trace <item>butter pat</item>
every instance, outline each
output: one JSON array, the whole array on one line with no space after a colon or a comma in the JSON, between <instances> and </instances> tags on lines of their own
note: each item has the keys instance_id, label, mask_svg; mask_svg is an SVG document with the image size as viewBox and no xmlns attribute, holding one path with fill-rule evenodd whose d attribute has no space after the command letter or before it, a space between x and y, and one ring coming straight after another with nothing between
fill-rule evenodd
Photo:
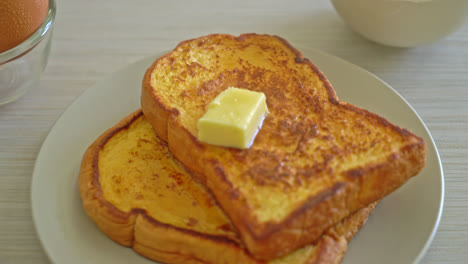
<instances>
[{"instance_id":1,"label":"butter pat","mask_svg":"<svg viewBox=\"0 0 468 264\"><path fill-rule=\"evenodd\" d=\"M265 94L261 93L232 87L230 87L222 92L208 105L208 109L204 116L198 120L197 126L198 128L198 139L203 142L210 144L229 147L242 148L242 149L250 147L264 119L268 113Z\"/></svg>"}]
</instances>

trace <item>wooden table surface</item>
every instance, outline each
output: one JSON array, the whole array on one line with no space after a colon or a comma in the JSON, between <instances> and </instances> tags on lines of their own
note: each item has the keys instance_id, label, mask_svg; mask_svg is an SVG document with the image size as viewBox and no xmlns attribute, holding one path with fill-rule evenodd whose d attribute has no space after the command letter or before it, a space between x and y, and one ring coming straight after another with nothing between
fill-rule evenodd
<instances>
[{"instance_id":1,"label":"wooden table surface","mask_svg":"<svg viewBox=\"0 0 468 264\"><path fill-rule=\"evenodd\" d=\"M410 49L399 49L382 46L368 41L353 33L337 15L328 0L304 1L246 1L242 5L237 1L185 1L117 0L111 1L73 0L59 0L51 53L48 66L43 74L40 84L16 102L0 107L0 263L50 263L39 242L32 222L30 199L30 186L34 162L43 141L58 118L75 99L93 83L130 63L173 47L180 41L210 33L218 32L236 34L251 32L276 34L285 38L297 47L313 47L338 56L364 68L380 77L405 97L420 115L433 135L443 163L445 175L445 199L444 210L439 229L422 263L466 263L468 259L468 182L467 178L468 164L468 37L468 24L446 38L433 44Z\"/></svg>"}]
</instances>

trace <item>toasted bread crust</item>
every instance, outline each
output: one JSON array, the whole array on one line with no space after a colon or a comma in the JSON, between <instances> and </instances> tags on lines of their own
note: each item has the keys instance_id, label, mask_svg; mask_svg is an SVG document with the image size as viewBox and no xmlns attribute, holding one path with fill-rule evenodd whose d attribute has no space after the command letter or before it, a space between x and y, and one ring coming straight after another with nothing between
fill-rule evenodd
<instances>
[{"instance_id":1,"label":"toasted bread crust","mask_svg":"<svg viewBox=\"0 0 468 264\"><path fill-rule=\"evenodd\" d=\"M373 123L384 131L388 130L399 135L405 143L404 147L388 156L385 162L369 164L364 167L353 168L338 176L343 178L330 188L304 201L290 214L284 219L262 223L254 216L247 200L241 196L235 186L223 175L230 172L225 172L222 164L218 164L215 160L209 161L210 166L206 166L207 161L204 157L208 151L206 144L201 144L191 132L180 122L180 112L163 101L155 92L158 88L151 85L151 76L159 61L171 55L178 48L193 40L188 40L180 43L175 50L156 60L146 72L142 86L142 95L141 99L143 112L159 136L168 142L169 147L174 156L186 166L195 172L212 192L219 203L231 219L234 225L239 231L243 241L251 253L260 259L269 259L286 254L315 240L321 235L326 228L336 223L353 212L391 193L420 171L425 165L427 149L423 139L375 114L339 100L330 83L320 70L284 39L272 36L282 41L296 56L295 63L306 65L315 73L326 88L328 92L329 103L345 111L349 111L363 119ZM224 38L242 41L247 38L255 38L257 34L243 34L238 37L220 34L215 34L201 38Z\"/></svg>"},{"instance_id":2,"label":"toasted bread crust","mask_svg":"<svg viewBox=\"0 0 468 264\"><path fill-rule=\"evenodd\" d=\"M88 148L83 157L79 178L79 188L84 209L89 216L106 235L116 242L127 247L131 247L140 254L151 259L168 263L265 263L267 262L255 259L236 241L226 236L207 234L174 226L170 224L161 222L149 216L147 212L140 208L133 208L127 213L120 210L113 204L105 199L101 185L98 160L99 154L110 139L125 129L130 129L131 124L143 116L141 111L136 111L125 118L116 125L104 133ZM343 257L347 248L347 243L365 222L376 205L376 203L356 212L336 226L331 228L312 246L305 247L301 252L296 252L281 259L276 259L267 263L276 264L286 263L295 264L318 263L338 263Z\"/></svg>"}]
</instances>

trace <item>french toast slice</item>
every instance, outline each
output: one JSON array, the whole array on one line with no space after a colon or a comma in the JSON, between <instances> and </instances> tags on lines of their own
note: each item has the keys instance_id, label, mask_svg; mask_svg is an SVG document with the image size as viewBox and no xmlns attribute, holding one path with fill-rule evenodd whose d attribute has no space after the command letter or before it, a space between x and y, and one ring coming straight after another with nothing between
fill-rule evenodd
<instances>
[{"instance_id":1,"label":"french toast slice","mask_svg":"<svg viewBox=\"0 0 468 264\"><path fill-rule=\"evenodd\" d=\"M172 51L156 60L147 70L142 85L142 110L160 138L167 142L170 150L176 158L194 173L206 185L238 231L244 244L253 255L261 259L269 259L286 254L315 240L329 227L355 211L391 193L421 171L426 161L426 146L423 139L375 114L345 102L339 100L330 83L318 68L285 40L277 36L250 34L243 34L238 37L222 34L214 34L182 42ZM197 121L206 112L208 104L222 91L229 87L237 87L265 93L269 112L250 149L243 150L205 144L197 140Z\"/></svg>"},{"instance_id":2,"label":"french toast slice","mask_svg":"<svg viewBox=\"0 0 468 264\"><path fill-rule=\"evenodd\" d=\"M358 211L327 231L314 243L283 257L266 262L253 258L239 240L238 235L228 219L202 184L195 181L179 162L173 158L165 143L157 137L151 126L145 119L141 111L136 111L105 132L88 148L83 157L79 178L79 189L85 211L103 232L114 241L124 246L131 247L140 254L148 258L166 263L225 263L270 263L274 264L339 263L345 254L348 242L366 221L376 204L371 205Z\"/></svg>"}]
</instances>

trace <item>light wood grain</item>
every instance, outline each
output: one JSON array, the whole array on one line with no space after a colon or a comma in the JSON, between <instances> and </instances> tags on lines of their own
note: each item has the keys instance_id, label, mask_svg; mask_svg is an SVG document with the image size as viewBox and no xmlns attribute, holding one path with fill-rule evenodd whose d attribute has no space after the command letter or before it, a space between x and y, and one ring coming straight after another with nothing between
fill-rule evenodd
<instances>
[{"instance_id":1,"label":"light wood grain","mask_svg":"<svg viewBox=\"0 0 468 264\"><path fill-rule=\"evenodd\" d=\"M445 173L446 194L444 212L439 229L423 263L465 263L468 259L468 179L468 121L468 24L445 39L433 44L410 49L398 49L386 47L370 42L353 33L335 13L330 3L326 0L290 1L188 1L132 1L126 0L104 1L83 0L79 1L59 0L51 55L48 66L39 85L15 102L0 108L0 263L49 263L36 235L32 221L30 203L30 182L36 156L45 137L61 113L89 86L105 76L130 63L172 47L182 40L210 33L219 32L235 34L253 32L277 34L287 39L297 47L314 47L343 58L368 70L383 79L404 96L422 117L434 137L442 159Z\"/></svg>"}]
</instances>

